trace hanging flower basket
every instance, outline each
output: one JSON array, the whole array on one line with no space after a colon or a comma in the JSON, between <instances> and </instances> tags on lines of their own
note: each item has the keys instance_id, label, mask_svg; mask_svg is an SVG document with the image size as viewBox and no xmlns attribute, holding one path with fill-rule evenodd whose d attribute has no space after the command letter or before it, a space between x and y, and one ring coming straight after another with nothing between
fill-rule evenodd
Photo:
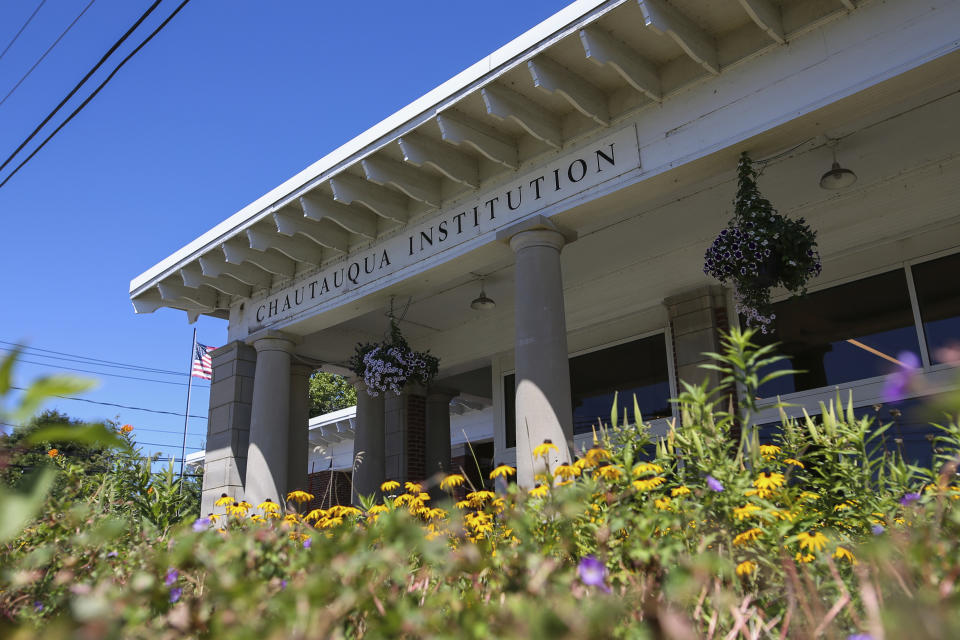
<instances>
[{"instance_id":1,"label":"hanging flower basket","mask_svg":"<svg viewBox=\"0 0 960 640\"><path fill-rule=\"evenodd\" d=\"M356 375L363 379L368 395L375 396L388 391L399 394L406 383L413 382L426 386L438 373L438 359L427 352L418 352L411 349L402 334L395 318L391 316L390 340L385 342L358 344L350 362L350 367Z\"/></svg>"},{"instance_id":2,"label":"hanging flower basket","mask_svg":"<svg viewBox=\"0 0 960 640\"><path fill-rule=\"evenodd\" d=\"M802 218L793 220L777 213L768 200L762 197L756 185L757 173L748 154L743 152L738 163L738 188L734 204L734 213L726 228L721 231L705 255L704 273L714 277L724 284L732 283L738 313L744 315L748 327L759 327L764 334L771 331L770 323L776 318L770 308L770 290L779 286L796 295L805 293L808 281L821 273L821 264L816 242L816 234Z\"/></svg>"}]
</instances>

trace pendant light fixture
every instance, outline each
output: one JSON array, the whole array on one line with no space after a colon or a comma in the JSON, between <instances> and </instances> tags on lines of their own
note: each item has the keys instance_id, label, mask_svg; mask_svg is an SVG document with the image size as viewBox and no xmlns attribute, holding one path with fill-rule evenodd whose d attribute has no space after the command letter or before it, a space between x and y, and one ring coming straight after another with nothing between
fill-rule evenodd
<instances>
[{"instance_id":1,"label":"pendant light fixture","mask_svg":"<svg viewBox=\"0 0 960 640\"><path fill-rule=\"evenodd\" d=\"M857 180L857 176L852 170L842 167L837 160L836 154L837 146L840 140L830 140L833 151L833 161L831 169L822 175L819 184L822 189L831 190L843 189L852 186Z\"/></svg>"},{"instance_id":2,"label":"pendant light fixture","mask_svg":"<svg viewBox=\"0 0 960 640\"><path fill-rule=\"evenodd\" d=\"M480 281L481 289L479 297L475 298L470 304L471 309L478 311L485 311L492 310L496 305L495 301L487 296L484 289L484 278L481 276Z\"/></svg>"}]
</instances>

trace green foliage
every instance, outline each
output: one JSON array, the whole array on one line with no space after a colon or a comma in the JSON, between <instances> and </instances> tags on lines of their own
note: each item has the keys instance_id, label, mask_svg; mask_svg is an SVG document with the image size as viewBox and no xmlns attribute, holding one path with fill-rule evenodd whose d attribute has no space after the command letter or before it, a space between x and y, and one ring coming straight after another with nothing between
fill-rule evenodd
<instances>
[{"instance_id":1,"label":"green foliage","mask_svg":"<svg viewBox=\"0 0 960 640\"><path fill-rule=\"evenodd\" d=\"M240 502L212 521L148 528L134 509L109 510L106 504L125 497L105 487L82 500L56 499L0 556L0 633L7 637L92 637L383 638L387 637L540 638L844 637L863 632L876 637L960 638L960 589L960 487L956 480L960 434L955 417L945 416L934 470L911 467L881 446L883 426L855 417L850 403L837 397L818 418L785 419L773 443L760 445L749 426L750 405L734 412L720 391L687 385L677 400L682 418L665 437L654 437L634 406L633 420L615 409L593 446L572 463L554 466L530 492L514 486L500 495L479 488L466 494L463 477L445 479L457 503L434 506L419 485L390 486L381 504L365 499L361 508L339 506L283 515ZM734 333L714 360L727 386L756 387L760 368L774 356L750 346L751 333ZM737 429L749 434L741 448L731 441Z\"/></svg>"},{"instance_id":2,"label":"green foliage","mask_svg":"<svg viewBox=\"0 0 960 640\"><path fill-rule=\"evenodd\" d=\"M311 416L316 416L353 406L357 403L355 388L342 376L327 372L317 371L311 375L309 383L309 394L311 405Z\"/></svg>"}]
</instances>

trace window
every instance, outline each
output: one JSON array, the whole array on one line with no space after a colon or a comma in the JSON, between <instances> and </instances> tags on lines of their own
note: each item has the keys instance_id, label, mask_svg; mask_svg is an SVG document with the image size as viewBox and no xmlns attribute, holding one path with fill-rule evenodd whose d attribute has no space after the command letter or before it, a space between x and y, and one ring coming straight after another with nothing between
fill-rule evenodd
<instances>
[{"instance_id":1,"label":"window","mask_svg":"<svg viewBox=\"0 0 960 640\"><path fill-rule=\"evenodd\" d=\"M619 393L621 416L627 407L632 417L634 394L645 421L671 416L669 374L665 338L663 333L570 358L570 371L574 434L590 433L599 418L608 423L615 392ZM515 408L515 374L504 375L504 402L507 448L516 447Z\"/></svg>"},{"instance_id":2,"label":"window","mask_svg":"<svg viewBox=\"0 0 960 640\"><path fill-rule=\"evenodd\" d=\"M949 362L949 358L944 354L944 348L960 346L960 253L944 257L912 266L916 294L922 320L928 353L932 364L944 364Z\"/></svg>"},{"instance_id":3,"label":"window","mask_svg":"<svg viewBox=\"0 0 960 640\"><path fill-rule=\"evenodd\" d=\"M761 387L760 396L770 397L888 374L896 364L891 360L904 351L919 353L919 346L905 270L900 269L784 301L774 305L775 333L757 338L763 344L780 342L777 351L789 359L773 367L795 369L803 372L779 378Z\"/></svg>"}]
</instances>

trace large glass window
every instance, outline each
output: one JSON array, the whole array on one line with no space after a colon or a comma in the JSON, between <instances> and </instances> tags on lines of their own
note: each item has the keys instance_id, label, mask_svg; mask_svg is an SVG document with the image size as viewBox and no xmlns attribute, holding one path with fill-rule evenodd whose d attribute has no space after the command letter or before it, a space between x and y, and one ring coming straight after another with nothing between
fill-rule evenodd
<instances>
[{"instance_id":1,"label":"large glass window","mask_svg":"<svg viewBox=\"0 0 960 640\"><path fill-rule=\"evenodd\" d=\"M948 256L912 266L915 288L931 363L935 364L948 363L952 359L943 350L949 347L960 347L960 253Z\"/></svg>"},{"instance_id":2,"label":"large glass window","mask_svg":"<svg viewBox=\"0 0 960 640\"><path fill-rule=\"evenodd\" d=\"M788 300L775 305L775 332L757 339L762 343L780 342L777 351L788 358L788 362L777 363L776 368L790 368L803 372L779 378L761 387L760 396L767 397L839 384L889 373L895 366L897 355L903 351L920 352L907 283L905 270L900 269Z\"/></svg>"},{"instance_id":3,"label":"large glass window","mask_svg":"<svg viewBox=\"0 0 960 640\"><path fill-rule=\"evenodd\" d=\"M619 393L621 416L627 407L632 416L634 394L645 421L671 416L669 377L665 339L663 334L652 336L570 358L570 371L574 434L589 433L600 418L608 423L615 392ZM515 412L515 375L504 376L504 401L507 447L516 447Z\"/></svg>"}]
</instances>

